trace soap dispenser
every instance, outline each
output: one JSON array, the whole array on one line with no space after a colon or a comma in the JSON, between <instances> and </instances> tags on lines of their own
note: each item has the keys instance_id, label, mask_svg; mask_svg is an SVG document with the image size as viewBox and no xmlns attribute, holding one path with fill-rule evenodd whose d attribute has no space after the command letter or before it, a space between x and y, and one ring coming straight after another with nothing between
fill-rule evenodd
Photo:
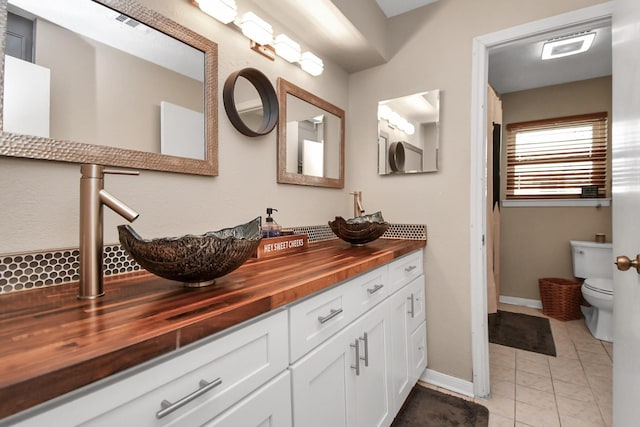
<instances>
[{"instance_id":1,"label":"soap dispenser","mask_svg":"<svg viewBox=\"0 0 640 427\"><path fill-rule=\"evenodd\" d=\"M274 210L277 212L277 209L271 208L266 208L267 217L265 223L262 227L262 234L263 238L272 237L276 237L281 235L281 227L271 216Z\"/></svg>"}]
</instances>

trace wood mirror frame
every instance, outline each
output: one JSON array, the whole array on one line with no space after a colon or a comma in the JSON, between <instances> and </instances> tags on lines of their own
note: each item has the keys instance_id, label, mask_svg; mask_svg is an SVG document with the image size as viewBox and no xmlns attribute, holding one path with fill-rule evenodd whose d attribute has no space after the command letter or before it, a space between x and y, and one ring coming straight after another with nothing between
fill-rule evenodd
<instances>
[{"instance_id":1,"label":"wood mirror frame","mask_svg":"<svg viewBox=\"0 0 640 427\"><path fill-rule=\"evenodd\" d=\"M278 78L277 85L279 104L278 138L278 173L277 182L282 183L333 188L344 188L344 168L345 146L345 111L334 105L282 78ZM287 169L287 95L293 96L322 110L335 116L340 120L339 131L339 153L338 178L321 177L288 172Z\"/></svg>"},{"instance_id":2,"label":"wood mirror frame","mask_svg":"<svg viewBox=\"0 0 640 427\"><path fill-rule=\"evenodd\" d=\"M94 163L102 165L212 176L218 175L217 116L217 44L160 14L130 0L93 0L96 2L126 15L176 39L204 53L205 75L204 83L205 159L201 160L142 151L91 144L78 141L62 140L25 135L1 131L0 136L0 155L6 156L80 163ZM7 10L8 0L0 0L0 44L3 48L0 57L0 68L4 70L7 23ZM0 75L0 99L4 99L4 71ZM3 129L3 114L4 102L0 106L0 129Z\"/></svg>"}]
</instances>

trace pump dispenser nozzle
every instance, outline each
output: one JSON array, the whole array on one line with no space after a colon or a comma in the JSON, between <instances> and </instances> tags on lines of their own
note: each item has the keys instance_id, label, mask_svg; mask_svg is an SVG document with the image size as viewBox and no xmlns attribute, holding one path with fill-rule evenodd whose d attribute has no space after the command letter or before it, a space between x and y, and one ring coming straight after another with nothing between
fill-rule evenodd
<instances>
[{"instance_id":1,"label":"pump dispenser nozzle","mask_svg":"<svg viewBox=\"0 0 640 427\"><path fill-rule=\"evenodd\" d=\"M267 217L265 220L266 224L262 225L262 232L263 238L281 236L281 227L274 220L271 216L274 211L277 212L278 210L274 208L266 208Z\"/></svg>"}]
</instances>

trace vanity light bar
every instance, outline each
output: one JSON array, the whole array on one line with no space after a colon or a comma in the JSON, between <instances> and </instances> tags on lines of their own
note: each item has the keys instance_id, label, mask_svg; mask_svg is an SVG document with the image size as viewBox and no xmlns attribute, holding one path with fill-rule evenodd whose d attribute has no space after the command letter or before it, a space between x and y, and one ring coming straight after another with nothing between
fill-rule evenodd
<instances>
[{"instance_id":1,"label":"vanity light bar","mask_svg":"<svg viewBox=\"0 0 640 427\"><path fill-rule=\"evenodd\" d=\"M291 63L298 63L303 70L314 76L322 74L324 67L323 60L310 52L301 53L301 48L299 44L284 34L277 35L274 43L273 32L273 27L267 22L251 11L245 13L238 19L236 0L192 0L193 4L198 7L205 13L225 24L234 23L251 42L249 48L274 61L276 54Z\"/></svg>"},{"instance_id":2,"label":"vanity light bar","mask_svg":"<svg viewBox=\"0 0 640 427\"><path fill-rule=\"evenodd\" d=\"M235 0L193 0L193 4L199 7L202 11L218 20L224 24L228 24L234 21L237 15L237 6Z\"/></svg>"}]
</instances>

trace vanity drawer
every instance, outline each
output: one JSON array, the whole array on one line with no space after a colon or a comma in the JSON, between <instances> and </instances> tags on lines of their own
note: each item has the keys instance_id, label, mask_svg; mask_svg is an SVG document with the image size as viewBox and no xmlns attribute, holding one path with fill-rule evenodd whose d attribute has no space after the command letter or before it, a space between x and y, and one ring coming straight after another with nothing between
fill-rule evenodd
<instances>
[{"instance_id":1,"label":"vanity drawer","mask_svg":"<svg viewBox=\"0 0 640 427\"><path fill-rule=\"evenodd\" d=\"M352 292L355 292L355 299L357 306L357 314L359 315L364 313L388 297L392 292L387 279L388 273L387 266L378 268L359 277L351 284Z\"/></svg>"},{"instance_id":2,"label":"vanity drawer","mask_svg":"<svg viewBox=\"0 0 640 427\"><path fill-rule=\"evenodd\" d=\"M319 293L299 303L292 305L289 309L290 357L291 364L299 358L353 321L358 315L357 311L356 294L351 286L353 282L349 281Z\"/></svg>"},{"instance_id":3,"label":"vanity drawer","mask_svg":"<svg viewBox=\"0 0 640 427\"><path fill-rule=\"evenodd\" d=\"M423 266L422 251L420 250L404 256L392 262L389 266L389 277L388 281L392 292L396 291L417 277L423 274Z\"/></svg>"},{"instance_id":4,"label":"vanity drawer","mask_svg":"<svg viewBox=\"0 0 640 427\"><path fill-rule=\"evenodd\" d=\"M47 425L54 419L62 425L112 426L117 425L156 426L176 425L200 425L221 413L281 372L288 366L287 342L287 310L282 311L203 344L181 354L157 363L151 362L118 375L114 380L104 382L102 386L78 390L75 398L64 399L65 403L28 419L17 425L32 426ZM165 415L160 414L165 400L172 403L174 409ZM209 389L201 394L195 393L204 388ZM206 381L210 386L205 385L202 381Z\"/></svg>"}]
</instances>

